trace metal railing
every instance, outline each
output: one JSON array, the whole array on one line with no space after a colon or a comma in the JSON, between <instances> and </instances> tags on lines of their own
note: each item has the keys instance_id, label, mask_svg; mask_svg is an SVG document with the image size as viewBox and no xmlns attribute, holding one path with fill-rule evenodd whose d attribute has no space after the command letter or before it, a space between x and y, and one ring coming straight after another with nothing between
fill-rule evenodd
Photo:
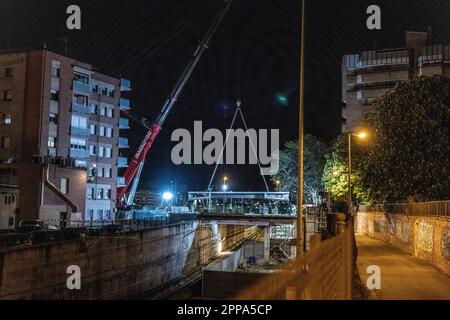
<instances>
[{"instance_id":1,"label":"metal railing","mask_svg":"<svg viewBox=\"0 0 450 320\"><path fill-rule=\"evenodd\" d=\"M241 300L348 300L352 298L352 287L355 261L354 256L354 237L353 228L349 227L335 237L321 241L319 236L315 236L312 240L311 249L308 253L289 264L279 271L276 271L264 277L259 281L240 292L235 298Z\"/></svg>"},{"instance_id":2,"label":"metal railing","mask_svg":"<svg viewBox=\"0 0 450 320\"><path fill-rule=\"evenodd\" d=\"M390 204L360 205L358 210L361 212L382 212L396 214L400 214L414 216L450 216L450 200L443 201L438 201L424 202L412 203Z\"/></svg>"}]
</instances>

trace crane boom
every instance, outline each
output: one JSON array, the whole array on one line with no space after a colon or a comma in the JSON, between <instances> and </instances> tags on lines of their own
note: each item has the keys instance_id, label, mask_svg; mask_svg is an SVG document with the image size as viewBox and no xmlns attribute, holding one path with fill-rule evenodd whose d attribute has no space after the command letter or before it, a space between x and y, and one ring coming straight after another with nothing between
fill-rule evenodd
<instances>
[{"instance_id":1,"label":"crane boom","mask_svg":"<svg viewBox=\"0 0 450 320\"><path fill-rule=\"evenodd\" d=\"M119 207L123 207L132 204L145 160L148 152L161 129L166 119L176 102L180 94L202 56L204 52L208 47L209 43L228 10L231 4L232 0L224 0L225 3L219 12L205 35L197 47L192 57L181 75L162 108L158 118L149 126L148 131L136 153L132 159L124 174L125 182L125 186L117 188L117 202ZM126 199L126 193L130 188L130 193Z\"/></svg>"}]
</instances>

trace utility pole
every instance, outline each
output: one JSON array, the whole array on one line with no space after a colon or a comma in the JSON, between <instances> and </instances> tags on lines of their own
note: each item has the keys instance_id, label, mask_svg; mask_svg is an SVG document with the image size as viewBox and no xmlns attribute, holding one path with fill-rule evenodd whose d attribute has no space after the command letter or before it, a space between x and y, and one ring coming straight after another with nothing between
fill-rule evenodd
<instances>
[{"instance_id":1,"label":"utility pole","mask_svg":"<svg viewBox=\"0 0 450 320\"><path fill-rule=\"evenodd\" d=\"M296 249L297 257L301 257L303 254L304 248L303 244L304 240L302 208L303 200L303 160L304 138L304 62L305 40L305 1L307 0L302 0L301 27L301 46L300 79L300 99L299 122L299 172L298 177L297 200L297 219L296 223L297 233L297 238Z\"/></svg>"}]
</instances>

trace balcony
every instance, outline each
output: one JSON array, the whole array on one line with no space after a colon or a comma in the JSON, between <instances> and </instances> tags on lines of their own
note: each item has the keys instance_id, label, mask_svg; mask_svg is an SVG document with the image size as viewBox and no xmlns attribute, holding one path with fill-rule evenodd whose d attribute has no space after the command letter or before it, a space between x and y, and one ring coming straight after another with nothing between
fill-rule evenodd
<instances>
[{"instance_id":1,"label":"balcony","mask_svg":"<svg viewBox=\"0 0 450 320\"><path fill-rule=\"evenodd\" d=\"M85 158L89 158L89 152L88 150L74 149L70 149L70 157L73 158L80 158L84 159Z\"/></svg>"},{"instance_id":2,"label":"balcony","mask_svg":"<svg viewBox=\"0 0 450 320\"><path fill-rule=\"evenodd\" d=\"M88 128L81 128L71 127L71 135L82 136L82 137L86 137L90 136L90 129Z\"/></svg>"},{"instance_id":3,"label":"balcony","mask_svg":"<svg viewBox=\"0 0 450 320\"><path fill-rule=\"evenodd\" d=\"M0 185L3 186L17 186L17 176L9 175L0 175Z\"/></svg>"},{"instance_id":4,"label":"balcony","mask_svg":"<svg viewBox=\"0 0 450 320\"><path fill-rule=\"evenodd\" d=\"M117 177L117 187L124 187L126 186L126 182L125 177Z\"/></svg>"},{"instance_id":5,"label":"balcony","mask_svg":"<svg viewBox=\"0 0 450 320\"><path fill-rule=\"evenodd\" d=\"M130 102L129 100L124 98L120 98L119 106L121 111L126 111L131 109L130 106Z\"/></svg>"},{"instance_id":6,"label":"balcony","mask_svg":"<svg viewBox=\"0 0 450 320\"><path fill-rule=\"evenodd\" d=\"M121 148L129 148L128 138L120 137L119 136L118 143L118 147Z\"/></svg>"},{"instance_id":7,"label":"balcony","mask_svg":"<svg viewBox=\"0 0 450 320\"><path fill-rule=\"evenodd\" d=\"M72 111L73 111L85 114L90 114L90 110L89 106L84 105L73 102L72 105Z\"/></svg>"},{"instance_id":8,"label":"balcony","mask_svg":"<svg viewBox=\"0 0 450 320\"><path fill-rule=\"evenodd\" d=\"M85 93L91 93L92 90L90 84L83 82L75 80L73 80L73 86L72 84L73 90L74 90Z\"/></svg>"},{"instance_id":9,"label":"balcony","mask_svg":"<svg viewBox=\"0 0 450 320\"><path fill-rule=\"evenodd\" d=\"M120 118L119 121L119 129L130 129L129 124L129 120L125 118Z\"/></svg>"},{"instance_id":10,"label":"balcony","mask_svg":"<svg viewBox=\"0 0 450 320\"><path fill-rule=\"evenodd\" d=\"M128 167L128 159L125 157L118 157L117 164L118 168L124 168Z\"/></svg>"},{"instance_id":11,"label":"balcony","mask_svg":"<svg viewBox=\"0 0 450 320\"><path fill-rule=\"evenodd\" d=\"M133 90L131 88L131 81L126 79L121 79L120 84L120 91L123 92L129 91Z\"/></svg>"}]
</instances>

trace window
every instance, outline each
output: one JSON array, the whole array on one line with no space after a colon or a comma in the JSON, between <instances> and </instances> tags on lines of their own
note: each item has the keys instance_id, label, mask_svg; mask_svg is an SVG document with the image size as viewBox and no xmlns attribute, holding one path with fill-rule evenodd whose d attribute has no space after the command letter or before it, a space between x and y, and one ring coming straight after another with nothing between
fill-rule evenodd
<instances>
[{"instance_id":1,"label":"window","mask_svg":"<svg viewBox=\"0 0 450 320\"><path fill-rule=\"evenodd\" d=\"M77 72L74 72L74 77L72 78L76 81L83 82L81 83L89 84L89 75Z\"/></svg>"},{"instance_id":2,"label":"window","mask_svg":"<svg viewBox=\"0 0 450 320\"><path fill-rule=\"evenodd\" d=\"M97 210L97 220L103 220L103 211L104 210L101 209Z\"/></svg>"},{"instance_id":3,"label":"window","mask_svg":"<svg viewBox=\"0 0 450 320\"><path fill-rule=\"evenodd\" d=\"M87 166L87 162L82 160L75 160L75 167L82 168L86 168Z\"/></svg>"},{"instance_id":4,"label":"window","mask_svg":"<svg viewBox=\"0 0 450 320\"><path fill-rule=\"evenodd\" d=\"M60 67L58 66L53 65L51 71L51 76L55 78L59 78L60 76Z\"/></svg>"},{"instance_id":5,"label":"window","mask_svg":"<svg viewBox=\"0 0 450 320\"><path fill-rule=\"evenodd\" d=\"M101 94L106 96L108 93L108 89L105 87L103 87L101 91Z\"/></svg>"},{"instance_id":6,"label":"window","mask_svg":"<svg viewBox=\"0 0 450 320\"><path fill-rule=\"evenodd\" d=\"M71 123L72 127L77 128L86 129L87 127L87 118L82 117L78 116L72 115L72 119Z\"/></svg>"},{"instance_id":7,"label":"window","mask_svg":"<svg viewBox=\"0 0 450 320\"><path fill-rule=\"evenodd\" d=\"M97 115L99 114L99 108L98 104L92 104L92 113L93 113Z\"/></svg>"},{"instance_id":8,"label":"window","mask_svg":"<svg viewBox=\"0 0 450 320\"><path fill-rule=\"evenodd\" d=\"M110 97L114 97L115 93L115 90L113 89L111 89L108 94Z\"/></svg>"},{"instance_id":9,"label":"window","mask_svg":"<svg viewBox=\"0 0 450 320\"><path fill-rule=\"evenodd\" d=\"M94 211L93 209L89 209L88 212L88 220L92 221L94 217Z\"/></svg>"},{"instance_id":10,"label":"window","mask_svg":"<svg viewBox=\"0 0 450 320\"><path fill-rule=\"evenodd\" d=\"M4 114L3 117L3 124L7 125L11 125L12 123L12 118L11 114Z\"/></svg>"},{"instance_id":11,"label":"window","mask_svg":"<svg viewBox=\"0 0 450 320\"><path fill-rule=\"evenodd\" d=\"M81 150L85 150L87 149L86 144L86 140L84 139L76 138L72 137L71 140L71 149Z\"/></svg>"},{"instance_id":12,"label":"window","mask_svg":"<svg viewBox=\"0 0 450 320\"><path fill-rule=\"evenodd\" d=\"M90 126L90 134L92 135L96 135L97 133L97 126L92 124Z\"/></svg>"},{"instance_id":13,"label":"window","mask_svg":"<svg viewBox=\"0 0 450 320\"><path fill-rule=\"evenodd\" d=\"M51 93L51 100L56 101L60 100L59 99L59 92L57 90L53 90L52 88Z\"/></svg>"},{"instance_id":14,"label":"window","mask_svg":"<svg viewBox=\"0 0 450 320\"><path fill-rule=\"evenodd\" d=\"M13 76L13 69L14 68L8 67L6 68L5 69L5 78L12 78Z\"/></svg>"},{"instance_id":15,"label":"window","mask_svg":"<svg viewBox=\"0 0 450 320\"><path fill-rule=\"evenodd\" d=\"M113 129L111 128L106 128L106 136L110 138L113 137Z\"/></svg>"},{"instance_id":16,"label":"window","mask_svg":"<svg viewBox=\"0 0 450 320\"><path fill-rule=\"evenodd\" d=\"M13 94L12 90L4 90L4 94L3 99L5 101L12 101L13 99Z\"/></svg>"},{"instance_id":17,"label":"window","mask_svg":"<svg viewBox=\"0 0 450 320\"><path fill-rule=\"evenodd\" d=\"M107 111L107 116L113 118L114 116L114 109L112 108L108 108Z\"/></svg>"},{"instance_id":18,"label":"window","mask_svg":"<svg viewBox=\"0 0 450 320\"><path fill-rule=\"evenodd\" d=\"M14 225L14 217L9 217L8 221L8 225L9 227L13 227Z\"/></svg>"},{"instance_id":19,"label":"window","mask_svg":"<svg viewBox=\"0 0 450 320\"><path fill-rule=\"evenodd\" d=\"M90 156L95 156L96 154L96 146L92 145L90 145L89 148L89 152Z\"/></svg>"},{"instance_id":20,"label":"window","mask_svg":"<svg viewBox=\"0 0 450 320\"><path fill-rule=\"evenodd\" d=\"M105 107L101 107L100 110L100 116L106 116L107 110L107 108Z\"/></svg>"},{"instance_id":21,"label":"window","mask_svg":"<svg viewBox=\"0 0 450 320\"><path fill-rule=\"evenodd\" d=\"M88 97L84 95L82 95L76 94L78 95L74 95L74 102L81 105L86 106L88 105Z\"/></svg>"},{"instance_id":22,"label":"window","mask_svg":"<svg viewBox=\"0 0 450 320\"><path fill-rule=\"evenodd\" d=\"M49 122L52 123L57 124L57 115L53 113L49 113Z\"/></svg>"},{"instance_id":23,"label":"window","mask_svg":"<svg viewBox=\"0 0 450 320\"><path fill-rule=\"evenodd\" d=\"M2 137L1 140L1 148L5 149L10 148L10 137Z\"/></svg>"},{"instance_id":24,"label":"window","mask_svg":"<svg viewBox=\"0 0 450 320\"><path fill-rule=\"evenodd\" d=\"M93 85L92 91L95 93L98 93L99 89L99 88L98 84L94 84L96 85Z\"/></svg>"},{"instance_id":25,"label":"window","mask_svg":"<svg viewBox=\"0 0 450 320\"><path fill-rule=\"evenodd\" d=\"M105 135L105 127L101 126L100 127L100 131L99 135L102 137L106 136Z\"/></svg>"},{"instance_id":26,"label":"window","mask_svg":"<svg viewBox=\"0 0 450 320\"><path fill-rule=\"evenodd\" d=\"M97 199L99 200L103 200L104 198L104 189L102 188L98 188L97 193Z\"/></svg>"},{"instance_id":27,"label":"window","mask_svg":"<svg viewBox=\"0 0 450 320\"><path fill-rule=\"evenodd\" d=\"M61 178L61 187L60 189L63 194L68 194L69 190L69 179L67 178Z\"/></svg>"},{"instance_id":28,"label":"window","mask_svg":"<svg viewBox=\"0 0 450 320\"><path fill-rule=\"evenodd\" d=\"M105 215L105 219L107 220L111 220L111 211L109 210L105 210L104 215Z\"/></svg>"},{"instance_id":29,"label":"window","mask_svg":"<svg viewBox=\"0 0 450 320\"><path fill-rule=\"evenodd\" d=\"M105 148L105 157L107 158L111 158L112 151L111 148Z\"/></svg>"},{"instance_id":30,"label":"window","mask_svg":"<svg viewBox=\"0 0 450 320\"><path fill-rule=\"evenodd\" d=\"M102 146L100 146L99 149L99 155L98 153L99 157L104 157L104 152L105 148Z\"/></svg>"},{"instance_id":31,"label":"window","mask_svg":"<svg viewBox=\"0 0 450 320\"><path fill-rule=\"evenodd\" d=\"M111 189L107 189L107 192L106 197L108 200L111 199Z\"/></svg>"},{"instance_id":32,"label":"window","mask_svg":"<svg viewBox=\"0 0 450 320\"><path fill-rule=\"evenodd\" d=\"M51 148L55 148L56 146L56 138L54 137L48 137L48 147Z\"/></svg>"}]
</instances>

